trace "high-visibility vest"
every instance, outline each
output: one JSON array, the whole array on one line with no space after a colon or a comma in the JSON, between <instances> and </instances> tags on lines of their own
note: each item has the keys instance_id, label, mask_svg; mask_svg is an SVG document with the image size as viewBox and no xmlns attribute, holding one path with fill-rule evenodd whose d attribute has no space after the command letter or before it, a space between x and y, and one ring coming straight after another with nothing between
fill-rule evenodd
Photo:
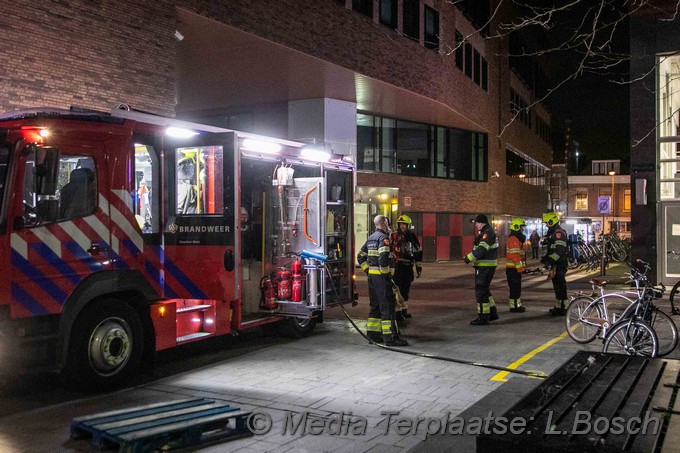
<instances>
[{"instance_id":1,"label":"high-visibility vest","mask_svg":"<svg viewBox=\"0 0 680 453\"><path fill-rule=\"evenodd\" d=\"M524 258L525 260L525 254L523 248L523 244L519 237L514 234L510 234L507 242L506 255L506 267L515 269L519 272L523 272L525 267Z\"/></svg>"}]
</instances>

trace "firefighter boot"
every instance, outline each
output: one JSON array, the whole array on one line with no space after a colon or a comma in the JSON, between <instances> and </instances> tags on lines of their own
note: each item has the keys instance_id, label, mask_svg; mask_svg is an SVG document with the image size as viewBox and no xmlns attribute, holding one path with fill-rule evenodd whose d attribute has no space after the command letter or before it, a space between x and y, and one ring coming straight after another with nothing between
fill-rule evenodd
<instances>
[{"instance_id":1,"label":"firefighter boot","mask_svg":"<svg viewBox=\"0 0 680 453\"><path fill-rule=\"evenodd\" d=\"M388 346L395 346L399 347L408 346L409 344L407 341L401 338L397 335L384 335L385 345Z\"/></svg>"},{"instance_id":2,"label":"firefighter boot","mask_svg":"<svg viewBox=\"0 0 680 453\"><path fill-rule=\"evenodd\" d=\"M509 300L510 306L510 312L515 313L522 313L526 311L525 307L521 305L521 301L518 297L518 299L511 299Z\"/></svg>"},{"instance_id":3,"label":"firefighter boot","mask_svg":"<svg viewBox=\"0 0 680 453\"><path fill-rule=\"evenodd\" d=\"M492 321L498 320L499 318L498 312L496 306L492 306L491 308L490 306L490 311L489 320Z\"/></svg>"},{"instance_id":4,"label":"firefighter boot","mask_svg":"<svg viewBox=\"0 0 680 453\"><path fill-rule=\"evenodd\" d=\"M404 316L402 311L396 311L395 315L395 319L397 326L402 327L406 327L406 320Z\"/></svg>"},{"instance_id":5,"label":"firefighter boot","mask_svg":"<svg viewBox=\"0 0 680 453\"><path fill-rule=\"evenodd\" d=\"M550 315L557 316L562 316L566 315L566 306L568 301L562 300L558 300L556 303L555 307L549 310Z\"/></svg>"},{"instance_id":6,"label":"firefighter boot","mask_svg":"<svg viewBox=\"0 0 680 453\"><path fill-rule=\"evenodd\" d=\"M409 312L408 314L408 309L402 309L401 311L402 315L405 319L409 319L413 317L412 316Z\"/></svg>"},{"instance_id":7,"label":"firefighter boot","mask_svg":"<svg viewBox=\"0 0 680 453\"><path fill-rule=\"evenodd\" d=\"M376 343L383 343L383 338L381 333L372 331L368 331L367 330L366 335L371 342Z\"/></svg>"},{"instance_id":8,"label":"firefighter boot","mask_svg":"<svg viewBox=\"0 0 680 453\"><path fill-rule=\"evenodd\" d=\"M482 314L480 313L477 318L470 321L470 325L478 326L481 325L488 325L490 324L489 319L489 315L487 314Z\"/></svg>"},{"instance_id":9,"label":"firefighter boot","mask_svg":"<svg viewBox=\"0 0 680 453\"><path fill-rule=\"evenodd\" d=\"M489 320L492 321L498 320L499 318L498 312L495 303L495 299L494 301L493 296L489 296L489 300L490 312Z\"/></svg>"}]
</instances>

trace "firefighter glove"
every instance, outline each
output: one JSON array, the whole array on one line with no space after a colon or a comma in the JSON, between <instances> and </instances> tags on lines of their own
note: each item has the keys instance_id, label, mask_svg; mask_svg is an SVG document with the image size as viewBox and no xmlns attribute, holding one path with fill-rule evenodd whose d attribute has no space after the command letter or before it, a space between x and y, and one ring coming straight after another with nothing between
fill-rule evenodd
<instances>
[{"instance_id":1,"label":"firefighter glove","mask_svg":"<svg viewBox=\"0 0 680 453\"><path fill-rule=\"evenodd\" d=\"M552 267L548 273L548 275L547 280L551 280L555 277L556 271L556 269Z\"/></svg>"},{"instance_id":2,"label":"firefighter glove","mask_svg":"<svg viewBox=\"0 0 680 453\"><path fill-rule=\"evenodd\" d=\"M464 262L467 264L468 264L472 261L468 258L467 254L464 258Z\"/></svg>"},{"instance_id":3,"label":"firefighter glove","mask_svg":"<svg viewBox=\"0 0 680 453\"><path fill-rule=\"evenodd\" d=\"M418 279L421 275L422 271L422 267L418 266L416 266L417 277Z\"/></svg>"}]
</instances>

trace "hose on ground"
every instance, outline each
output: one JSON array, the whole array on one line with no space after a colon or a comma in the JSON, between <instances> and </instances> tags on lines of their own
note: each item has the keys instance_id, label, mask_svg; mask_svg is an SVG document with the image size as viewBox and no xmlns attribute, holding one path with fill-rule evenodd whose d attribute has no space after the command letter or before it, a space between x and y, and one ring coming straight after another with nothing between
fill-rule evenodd
<instances>
[{"instance_id":1,"label":"hose on ground","mask_svg":"<svg viewBox=\"0 0 680 453\"><path fill-rule=\"evenodd\" d=\"M357 332L371 344L380 348L404 354L412 355L418 357L433 359L471 366L479 367L501 371L533 378L545 379L546 377L543 373L534 371L526 371L488 364L461 359L439 356L421 352L406 350L385 345L371 340L358 326L348 313L343 303L338 302L345 316ZM334 285L331 285L332 292L338 301L341 300ZM330 270L326 264L325 269L331 281L332 281Z\"/></svg>"}]
</instances>

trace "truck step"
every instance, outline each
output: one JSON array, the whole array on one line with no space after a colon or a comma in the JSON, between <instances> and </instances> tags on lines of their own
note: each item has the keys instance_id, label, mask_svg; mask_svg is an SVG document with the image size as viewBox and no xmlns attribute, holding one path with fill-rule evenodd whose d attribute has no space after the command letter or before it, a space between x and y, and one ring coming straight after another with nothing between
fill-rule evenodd
<instances>
[{"instance_id":1,"label":"truck step","mask_svg":"<svg viewBox=\"0 0 680 453\"><path fill-rule=\"evenodd\" d=\"M207 332L198 332L178 337L176 338L176 342L179 343L197 339L200 338L213 335L213 333Z\"/></svg>"},{"instance_id":2,"label":"truck step","mask_svg":"<svg viewBox=\"0 0 680 453\"><path fill-rule=\"evenodd\" d=\"M183 313L195 311L204 311L212 307L212 305L206 304L200 304L202 305L197 305L182 307L176 309L176 313Z\"/></svg>"},{"instance_id":3,"label":"truck step","mask_svg":"<svg viewBox=\"0 0 680 453\"><path fill-rule=\"evenodd\" d=\"M244 437L253 435L247 426L250 412L242 411L237 407L231 406L227 403L205 398L189 398L108 412L95 414L74 418L71 423L70 432L71 439L79 439L91 437L92 447L99 449L117 448L121 452L153 451L163 449L185 448L204 443Z\"/></svg>"}]
</instances>

